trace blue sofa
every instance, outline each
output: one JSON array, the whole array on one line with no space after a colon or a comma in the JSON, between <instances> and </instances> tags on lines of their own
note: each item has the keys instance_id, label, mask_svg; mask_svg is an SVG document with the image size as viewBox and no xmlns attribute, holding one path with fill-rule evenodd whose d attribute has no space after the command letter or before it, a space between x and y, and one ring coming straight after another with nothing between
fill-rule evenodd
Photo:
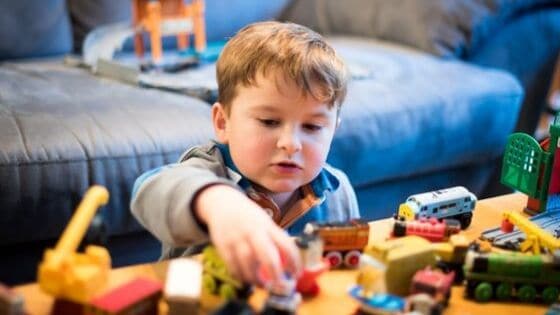
<instances>
[{"instance_id":1,"label":"blue sofa","mask_svg":"<svg viewBox=\"0 0 560 315\"><path fill-rule=\"evenodd\" d=\"M289 20L308 25L325 34L347 62L352 75L348 96L342 111L342 124L335 137L329 157L330 163L346 171L357 192L363 216L368 219L387 217L409 194L462 184L481 197L493 194L488 188L496 185L496 173L507 136L514 130L535 129L518 113L537 112L542 101L559 47L560 23L560 4L556 1L524 1L513 13L495 6L491 10L467 5L470 1L456 1L464 7L440 11L442 23L427 27L436 17L411 19L418 10L435 11L423 1L401 0L399 10L407 7L406 14L396 14L389 1L314 1L308 0L246 1L206 0L208 40L223 40L247 23L269 19ZM180 93L144 88L92 75L88 70L65 65L61 57L73 50L79 51L84 35L96 25L129 19L128 1L24 0L0 4L0 197L0 246L4 258L0 264L0 281L10 283L32 281L44 248L54 244L86 189L93 184L105 185L111 193L109 204L101 210L110 236L108 245L115 266L155 260L159 255L159 244L130 216L129 203L133 180L142 173L163 164L174 162L186 148L212 138L209 103ZM468 13L472 20L462 21L458 13ZM522 103L524 94L532 103ZM444 1L434 1L429 4L436 6Z\"/></svg>"}]
</instances>

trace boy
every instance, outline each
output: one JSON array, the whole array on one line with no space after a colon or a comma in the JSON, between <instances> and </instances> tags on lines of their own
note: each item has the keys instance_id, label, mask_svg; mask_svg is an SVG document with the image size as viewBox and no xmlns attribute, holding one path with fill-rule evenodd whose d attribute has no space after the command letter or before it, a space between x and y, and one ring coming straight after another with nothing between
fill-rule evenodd
<instances>
[{"instance_id":1,"label":"boy","mask_svg":"<svg viewBox=\"0 0 560 315\"><path fill-rule=\"evenodd\" d=\"M217 63L219 98L212 108L212 120L218 142L188 150L178 163L147 172L137 179L133 189L132 211L138 220L163 243L162 259L194 252L185 247L207 242L209 238L216 247L232 273L249 283L258 283L256 269L263 268L275 281L283 278L283 265L292 273L300 272L300 258L294 242L282 228L292 233L300 233L308 221L343 221L359 217L356 198L347 178L342 172L329 166L325 162L339 117L339 110L345 94L347 77L344 65L331 47L325 43L321 36L305 27L290 23L262 22L247 26L228 42Z\"/></svg>"}]
</instances>

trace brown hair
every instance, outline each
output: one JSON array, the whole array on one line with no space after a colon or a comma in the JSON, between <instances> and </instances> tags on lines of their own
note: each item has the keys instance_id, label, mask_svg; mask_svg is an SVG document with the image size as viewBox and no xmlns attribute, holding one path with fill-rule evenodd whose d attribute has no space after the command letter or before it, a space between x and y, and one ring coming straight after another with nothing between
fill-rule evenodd
<instances>
[{"instance_id":1,"label":"brown hair","mask_svg":"<svg viewBox=\"0 0 560 315\"><path fill-rule=\"evenodd\" d=\"M326 103L329 107L336 106L340 108L346 94L347 72L343 62L336 53L333 48L326 43L322 36L306 27L297 24L276 22L269 21L250 24L239 31L226 45L217 62L217 75L219 95L218 100L225 108L228 114L232 100L236 97L236 89L239 85L250 86L255 84L257 74L261 74L266 77L268 71L279 71L288 79L293 80L305 96L310 95L318 101Z\"/></svg>"}]
</instances>

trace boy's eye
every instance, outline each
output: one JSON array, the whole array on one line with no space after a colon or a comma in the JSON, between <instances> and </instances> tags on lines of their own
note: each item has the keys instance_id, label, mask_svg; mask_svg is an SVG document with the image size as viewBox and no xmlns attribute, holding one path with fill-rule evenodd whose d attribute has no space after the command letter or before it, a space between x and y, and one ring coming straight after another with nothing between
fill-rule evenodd
<instances>
[{"instance_id":1,"label":"boy's eye","mask_svg":"<svg viewBox=\"0 0 560 315\"><path fill-rule=\"evenodd\" d=\"M313 124L305 124L304 123L303 128L309 131L318 131L322 129L323 127L321 125Z\"/></svg>"},{"instance_id":2,"label":"boy's eye","mask_svg":"<svg viewBox=\"0 0 560 315\"><path fill-rule=\"evenodd\" d=\"M260 123L264 125L265 126L269 127L273 127L279 125L279 121L278 120L270 119L258 119Z\"/></svg>"}]
</instances>

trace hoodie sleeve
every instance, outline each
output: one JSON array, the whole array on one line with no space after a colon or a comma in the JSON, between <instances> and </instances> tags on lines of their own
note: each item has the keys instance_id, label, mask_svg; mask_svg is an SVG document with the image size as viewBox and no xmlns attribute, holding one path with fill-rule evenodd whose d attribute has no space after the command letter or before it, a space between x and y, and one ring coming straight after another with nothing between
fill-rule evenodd
<instances>
[{"instance_id":1,"label":"hoodie sleeve","mask_svg":"<svg viewBox=\"0 0 560 315\"><path fill-rule=\"evenodd\" d=\"M240 188L219 171L225 167L216 161L193 157L181 163L168 165L146 172L137 179L134 185L131 206L132 213L142 225L162 242L177 247L190 246L208 241L208 234L199 224L193 214L192 204L196 194L206 187L216 184L226 184L238 189Z\"/></svg>"}]
</instances>

